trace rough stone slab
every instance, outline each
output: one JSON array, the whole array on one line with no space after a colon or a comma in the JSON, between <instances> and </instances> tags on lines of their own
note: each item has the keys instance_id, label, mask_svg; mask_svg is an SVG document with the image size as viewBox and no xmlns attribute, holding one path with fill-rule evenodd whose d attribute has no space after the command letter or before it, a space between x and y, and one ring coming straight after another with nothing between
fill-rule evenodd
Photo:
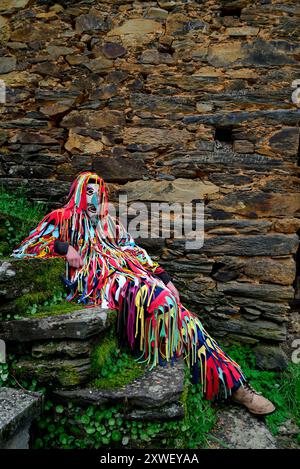
<instances>
[{"instance_id":1,"label":"rough stone slab","mask_svg":"<svg viewBox=\"0 0 300 469\"><path fill-rule=\"evenodd\" d=\"M14 191L22 183L27 192L27 197L32 200L42 200L47 201L52 200L52 206L56 204L54 203L62 198L69 189L69 184L62 180L51 180L35 178L30 179L21 177L15 178L10 177L8 178L3 178L1 182L2 182L3 186L9 190ZM37 138L36 132L34 137Z\"/></svg>"},{"instance_id":2,"label":"rough stone slab","mask_svg":"<svg viewBox=\"0 0 300 469\"><path fill-rule=\"evenodd\" d=\"M46 358L55 356L68 357L72 358L80 356L89 356L93 347L94 339L86 340L62 340L60 341L35 343L32 345L31 352L32 357L37 358Z\"/></svg>"},{"instance_id":3,"label":"rough stone slab","mask_svg":"<svg viewBox=\"0 0 300 469\"><path fill-rule=\"evenodd\" d=\"M233 281L222 284L223 283L218 283L218 291L219 291L227 295L258 299L268 301L268 300L280 302L290 301L294 296L294 289L290 286L275 285L265 284L256 284L245 282L235 282Z\"/></svg>"},{"instance_id":4,"label":"rough stone slab","mask_svg":"<svg viewBox=\"0 0 300 469\"><path fill-rule=\"evenodd\" d=\"M258 345L253 349L256 359L256 364L258 368L266 370L270 370L279 371L285 369L288 365L289 361L287 356L285 352L279 347L267 345Z\"/></svg>"},{"instance_id":5,"label":"rough stone slab","mask_svg":"<svg viewBox=\"0 0 300 469\"><path fill-rule=\"evenodd\" d=\"M2 0L1 3L0 8L0 12L5 14L9 14L16 11L24 8L28 5L29 1L30 0Z\"/></svg>"},{"instance_id":6,"label":"rough stone slab","mask_svg":"<svg viewBox=\"0 0 300 469\"><path fill-rule=\"evenodd\" d=\"M264 119L268 123L276 123L278 122L282 125L296 125L300 115L300 110L281 109L277 110L263 110L247 112L249 111L236 111L202 115L185 116L181 121L186 124L193 123L204 123L210 125L222 126L237 125L243 122L249 122L258 119Z\"/></svg>"},{"instance_id":7,"label":"rough stone slab","mask_svg":"<svg viewBox=\"0 0 300 469\"><path fill-rule=\"evenodd\" d=\"M31 379L36 379L38 383L49 383L64 387L64 388L77 386L87 381L91 378L91 363L89 358L77 358L79 359L68 360L58 359L46 360L24 359L19 361L16 365L16 371L17 375L23 377Z\"/></svg>"},{"instance_id":8,"label":"rough stone slab","mask_svg":"<svg viewBox=\"0 0 300 469\"><path fill-rule=\"evenodd\" d=\"M184 408L182 404L172 403L157 409L156 408L146 409L134 409L130 412L121 414L119 415L128 420L143 421L147 420L148 421L154 421L169 420L177 418L184 418Z\"/></svg>"},{"instance_id":9,"label":"rough stone slab","mask_svg":"<svg viewBox=\"0 0 300 469\"><path fill-rule=\"evenodd\" d=\"M43 398L40 393L32 392L23 392L23 391L11 388L4 387L0 389L0 448L5 447L7 442L24 427L26 427L35 418L40 415L42 408Z\"/></svg>"},{"instance_id":10,"label":"rough stone slab","mask_svg":"<svg viewBox=\"0 0 300 469\"><path fill-rule=\"evenodd\" d=\"M288 255L296 253L299 243L299 238L295 235L268 234L270 235L257 235L252 236L236 235L216 236L205 239L203 246L199 249L185 247L186 240L167 240L167 245L174 249L181 249L186 252L196 252L212 256L220 255L243 256L269 256Z\"/></svg>"},{"instance_id":11,"label":"rough stone slab","mask_svg":"<svg viewBox=\"0 0 300 469\"><path fill-rule=\"evenodd\" d=\"M240 233L251 234L266 234L269 229L271 228L272 224L270 221L262 220L257 220L231 219L225 220L205 220L205 230L211 233L213 229L220 228L232 228Z\"/></svg>"},{"instance_id":12,"label":"rough stone slab","mask_svg":"<svg viewBox=\"0 0 300 469\"><path fill-rule=\"evenodd\" d=\"M281 166L283 165L283 161L278 158L269 158L266 156L254 153L246 154L239 154L233 151L229 152L219 151L216 150L212 152L194 150L188 152L175 150L167 156L164 160L160 162L161 166L171 166L185 165L189 168L197 166L198 167L210 167L211 170L214 170L215 166L227 168L236 167L248 169L261 169L263 168L268 169Z\"/></svg>"},{"instance_id":13,"label":"rough stone slab","mask_svg":"<svg viewBox=\"0 0 300 469\"><path fill-rule=\"evenodd\" d=\"M256 306L254 307L262 312L263 317L268 318L268 317L277 318L278 320L282 317L284 317L289 310L289 305L285 303L277 303L267 302L270 298L269 295L266 299L266 301L262 301L257 298L253 297L254 298L248 298L239 296L235 297L231 296L230 301L234 304L245 307L246 308Z\"/></svg>"},{"instance_id":14,"label":"rough stone slab","mask_svg":"<svg viewBox=\"0 0 300 469\"><path fill-rule=\"evenodd\" d=\"M289 217L296 217L299 212L300 206L299 194L291 192L292 193L278 193L266 192L258 190L251 192L247 192L238 190L238 191L227 194L222 198L214 201L209 204L209 208L217 210L219 209L224 210L228 213L232 213L250 218L263 217L275 217L284 214L286 218Z\"/></svg>"},{"instance_id":15,"label":"rough stone slab","mask_svg":"<svg viewBox=\"0 0 300 469\"><path fill-rule=\"evenodd\" d=\"M121 402L130 406L144 409L159 408L167 404L170 404L178 401L183 391L184 381L184 369L185 365L182 359L178 359L173 366L164 367L158 366L149 372L146 372L145 375L120 389L95 389L91 388L62 391L58 390L54 391L54 396L60 400L69 402L71 401L80 405L101 405L110 402Z\"/></svg>"},{"instance_id":16,"label":"rough stone slab","mask_svg":"<svg viewBox=\"0 0 300 469\"><path fill-rule=\"evenodd\" d=\"M41 318L26 318L18 320L4 321L0 323L0 337L5 340L10 341L16 341L20 342L44 339L85 339L96 334L100 333L108 328L110 324L109 317L113 310L96 307L83 309L65 314L45 317Z\"/></svg>"},{"instance_id":17,"label":"rough stone slab","mask_svg":"<svg viewBox=\"0 0 300 469\"><path fill-rule=\"evenodd\" d=\"M278 324L268 321L263 320L259 320L250 321L246 319L242 318L233 318L228 321L221 321L213 319L209 319L208 323L212 330L217 330L220 332L234 333L238 335L245 335L250 337L255 338L270 340L278 342L285 341L287 337L287 330L285 324Z\"/></svg>"},{"instance_id":18,"label":"rough stone slab","mask_svg":"<svg viewBox=\"0 0 300 469\"><path fill-rule=\"evenodd\" d=\"M178 178L173 181L145 181L143 180L131 181L122 186L122 190L126 190L128 202L137 200L146 201L156 201L174 203L188 203L195 199L203 199L204 195L218 192L219 188L214 184L213 184L208 181L196 181L192 179Z\"/></svg>"},{"instance_id":19,"label":"rough stone slab","mask_svg":"<svg viewBox=\"0 0 300 469\"><path fill-rule=\"evenodd\" d=\"M241 408L233 407L219 411L218 419L215 427L211 434L221 442L214 442L209 446L215 449L221 449L225 447L229 449L275 449L277 448L275 439L268 429L263 421L249 413L248 411Z\"/></svg>"}]
</instances>

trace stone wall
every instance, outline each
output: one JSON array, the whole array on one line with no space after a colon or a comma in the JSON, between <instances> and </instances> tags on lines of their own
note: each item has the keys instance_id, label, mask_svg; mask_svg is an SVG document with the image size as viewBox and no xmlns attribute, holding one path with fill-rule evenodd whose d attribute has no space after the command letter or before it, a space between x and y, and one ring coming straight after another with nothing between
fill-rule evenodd
<instances>
[{"instance_id":1,"label":"stone wall","mask_svg":"<svg viewBox=\"0 0 300 469\"><path fill-rule=\"evenodd\" d=\"M6 105L1 105L0 140L2 146L0 175L6 185L12 189L24 182L32 199L45 200L54 207L62 203L71 181L80 170L96 170L109 185L111 200L116 201L120 189L127 192L129 202L159 200L186 202L199 199L205 202L205 242L202 250L186 251L184 240L145 240L144 245L159 258L182 293L182 297L220 337L229 337L275 350L275 366L283 359L277 347L298 330L289 305L294 296L300 208L298 156L300 111L291 98L299 72L300 7L297 1L203 1L165 0L136 2L119 0L99 1L58 1L3 0L0 6L0 79L6 83Z\"/></svg>"}]
</instances>

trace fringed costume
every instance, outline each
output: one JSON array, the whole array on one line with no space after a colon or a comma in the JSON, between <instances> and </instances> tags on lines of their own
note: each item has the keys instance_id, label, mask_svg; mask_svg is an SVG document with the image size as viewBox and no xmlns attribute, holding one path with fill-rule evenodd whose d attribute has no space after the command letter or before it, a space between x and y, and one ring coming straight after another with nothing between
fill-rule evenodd
<instances>
[{"instance_id":1,"label":"fringed costume","mask_svg":"<svg viewBox=\"0 0 300 469\"><path fill-rule=\"evenodd\" d=\"M204 398L211 400L221 396L226 398L246 380L238 364L229 357L206 331L197 315L191 312L179 302L164 282L169 275L159 264L151 259L146 250L137 245L122 223L108 213L108 195L104 180L94 173L85 172L80 174L72 184L65 206L46 215L34 230L17 246L12 255L18 258L48 258L62 255L57 247L60 242L65 254L69 245L73 246L81 256L84 264L79 268L73 268L66 262L65 282L70 291L67 301L75 300L79 303L87 306L94 305L118 310L116 331L120 340L129 344L132 350L139 352L138 363L144 363L151 369L157 365L162 365L173 361L181 355L192 372L194 383L201 383ZM89 214L88 191L91 181L96 185L98 193L91 195L92 201L98 208L97 216Z\"/></svg>"}]
</instances>

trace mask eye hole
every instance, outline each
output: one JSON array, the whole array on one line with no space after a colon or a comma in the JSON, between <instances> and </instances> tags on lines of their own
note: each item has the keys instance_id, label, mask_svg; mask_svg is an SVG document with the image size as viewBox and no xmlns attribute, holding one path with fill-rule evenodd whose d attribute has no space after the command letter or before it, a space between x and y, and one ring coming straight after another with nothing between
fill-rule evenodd
<instances>
[{"instance_id":1,"label":"mask eye hole","mask_svg":"<svg viewBox=\"0 0 300 469\"><path fill-rule=\"evenodd\" d=\"M93 188L87 188L87 195L91 196L92 194L93 196L94 190Z\"/></svg>"}]
</instances>

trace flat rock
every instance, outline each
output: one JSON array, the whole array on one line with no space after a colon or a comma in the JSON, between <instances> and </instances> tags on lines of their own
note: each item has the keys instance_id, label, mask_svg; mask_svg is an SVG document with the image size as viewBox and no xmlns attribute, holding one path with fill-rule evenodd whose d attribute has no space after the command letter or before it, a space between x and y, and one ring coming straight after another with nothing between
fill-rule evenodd
<instances>
[{"instance_id":1,"label":"flat rock","mask_svg":"<svg viewBox=\"0 0 300 469\"><path fill-rule=\"evenodd\" d=\"M146 128L139 128L134 127L130 128L125 128L122 132L122 136L124 144L127 145L127 148L136 151L137 148L142 150L142 146L147 144L147 151L157 149L163 147L173 147L180 144L188 142L190 138L190 133L185 129L173 129Z\"/></svg>"},{"instance_id":2,"label":"flat rock","mask_svg":"<svg viewBox=\"0 0 300 469\"><path fill-rule=\"evenodd\" d=\"M159 365L149 372L120 389L98 389L92 388L80 389L76 389L68 391L62 391L58 390L54 391L54 396L63 401L74 402L80 405L102 405L109 402L121 402L130 406L145 409L160 408L167 404L170 404L178 401L183 391L184 381L184 363L182 358L174 362L174 366L163 367Z\"/></svg>"},{"instance_id":3,"label":"flat rock","mask_svg":"<svg viewBox=\"0 0 300 469\"><path fill-rule=\"evenodd\" d=\"M176 150L168 154L163 160L159 161L159 166L169 166L174 167L172 174L178 165L189 168L200 167L204 169L209 170L209 174L214 171L216 166L226 168L232 168L236 167L248 169L253 169L257 170L274 168L282 165L283 161L278 158L272 158L256 153L236 153L232 151L225 151L221 149L217 151L193 150L188 152L180 150ZM222 180L219 174L219 181L222 185L226 183L222 172Z\"/></svg>"},{"instance_id":4,"label":"flat rock","mask_svg":"<svg viewBox=\"0 0 300 469\"><path fill-rule=\"evenodd\" d=\"M25 392L12 388L2 387L0 390L0 448L3 448L8 440L23 427L27 425L35 418L40 415L42 408L42 395L35 392Z\"/></svg>"},{"instance_id":5,"label":"flat rock","mask_svg":"<svg viewBox=\"0 0 300 469\"><path fill-rule=\"evenodd\" d=\"M218 419L215 427L211 434L220 441L210 445L215 449L221 449L225 447L229 449L276 449L276 441L268 429L263 421L252 415L246 410L239 408L228 408L230 409L220 410L218 414Z\"/></svg>"},{"instance_id":6,"label":"flat rock","mask_svg":"<svg viewBox=\"0 0 300 469\"><path fill-rule=\"evenodd\" d=\"M110 26L111 21L109 17L107 18L101 16L100 13L93 9L87 14L83 14L76 18L76 23L75 28L77 33L87 32L91 33L96 31L107 32Z\"/></svg>"},{"instance_id":7,"label":"flat rock","mask_svg":"<svg viewBox=\"0 0 300 469\"><path fill-rule=\"evenodd\" d=\"M72 358L80 356L89 356L91 352L92 348L92 342L94 342L94 338L89 340L63 340L37 343L33 343L32 347L31 352L32 357L37 358L48 358L54 356L68 357Z\"/></svg>"},{"instance_id":8,"label":"flat rock","mask_svg":"<svg viewBox=\"0 0 300 469\"><path fill-rule=\"evenodd\" d=\"M17 362L15 368L17 375L23 378L34 379L39 383L55 384L64 388L73 387L77 386L87 381L91 378L91 362L89 358L80 358L71 360L57 359L43 359L39 360L33 359L24 359Z\"/></svg>"},{"instance_id":9,"label":"flat rock","mask_svg":"<svg viewBox=\"0 0 300 469\"><path fill-rule=\"evenodd\" d=\"M217 287L218 291L222 292L227 295L258 299L268 301L268 300L273 301L282 302L287 301L292 299L294 294L292 287L288 286L277 285L263 284L257 284L245 282L237 282L233 281L222 284L224 283L219 283Z\"/></svg>"},{"instance_id":10,"label":"flat rock","mask_svg":"<svg viewBox=\"0 0 300 469\"><path fill-rule=\"evenodd\" d=\"M245 236L228 235L224 236L220 235L206 238L200 252L209 255L253 256L270 256L287 255L296 252L299 244L299 239L296 234L292 235L272 234L267 235ZM185 240L177 239L179 240L167 240L167 243L175 249L184 248ZM198 248L191 248L185 248L186 252L199 251Z\"/></svg>"},{"instance_id":11,"label":"flat rock","mask_svg":"<svg viewBox=\"0 0 300 469\"><path fill-rule=\"evenodd\" d=\"M67 128L78 127L83 128L96 129L100 129L111 128L115 126L125 126L125 119L123 113L115 110L105 110L95 111L79 110L81 111L73 110L62 119L61 126Z\"/></svg>"},{"instance_id":12,"label":"flat rock","mask_svg":"<svg viewBox=\"0 0 300 469\"><path fill-rule=\"evenodd\" d=\"M134 35L153 34L157 33L160 34L163 32L163 28L161 24L152 20L148 19L140 18L130 19L126 21L120 26L115 28L108 32L107 36L113 36Z\"/></svg>"},{"instance_id":13,"label":"flat rock","mask_svg":"<svg viewBox=\"0 0 300 469\"><path fill-rule=\"evenodd\" d=\"M209 319L209 323L212 330L216 330L241 335L245 335L254 338L264 339L279 342L285 341L287 337L287 332L285 324L278 324L274 322L263 320L258 319L254 320L248 320L241 317L236 317L238 318L233 318L228 321L222 321L214 319Z\"/></svg>"},{"instance_id":14,"label":"flat rock","mask_svg":"<svg viewBox=\"0 0 300 469\"><path fill-rule=\"evenodd\" d=\"M16 58L14 57L1 57L0 60L0 74L5 74L9 72L14 71L16 67Z\"/></svg>"},{"instance_id":15,"label":"flat rock","mask_svg":"<svg viewBox=\"0 0 300 469\"><path fill-rule=\"evenodd\" d=\"M64 271L65 267L65 260L61 258L43 259L29 259L8 257L0 259L0 296L1 300L0 309L5 309L5 304L11 301L16 314L21 312L13 301L29 293L38 291L44 293L47 289L45 285L51 281L51 290L53 295L53 290L61 290L63 284L61 278L59 277L60 273ZM7 217L4 213L0 218L5 221ZM40 281L41 277L47 278L47 282ZM51 297L49 293L48 298Z\"/></svg>"},{"instance_id":16,"label":"flat rock","mask_svg":"<svg viewBox=\"0 0 300 469\"><path fill-rule=\"evenodd\" d=\"M54 202L58 200L65 195L65 194L69 189L69 184L63 180L50 180L32 179L28 179L21 177L23 178L9 178L3 179L3 186L10 190L14 190L22 183L26 189L28 196L31 200L35 199L42 200L49 200L50 197Z\"/></svg>"},{"instance_id":17,"label":"flat rock","mask_svg":"<svg viewBox=\"0 0 300 469\"><path fill-rule=\"evenodd\" d=\"M142 409L133 409L132 411L119 415L128 420L145 421L162 421L169 420L177 418L184 418L184 408L182 404L175 403L171 403L164 406L160 408Z\"/></svg>"},{"instance_id":18,"label":"flat rock","mask_svg":"<svg viewBox=\"0 0 300 469\"><path fill-rule=\"evenodd\" d=\"M10 13L17 10L25 8L28 5L29 1L30 0L2 0L1 3L0 8L0 12L9 13Z\"/></svg>"},{"instance_id":19,"label":"flat rock","mask_svg":"<svg viewBox=\"0 0 300 469\"><path fill-rule=\"evenodd\" d=\"M122 190L126 190L128 199L129 201L138 200L149 200L174 203L186 202L186 203L190 202L194 199L204 199L205 195L215 193L219 191L219 188L215 185L207 181L205 182L182 178L178 178L174 181L147 181L141 180L129 182L122 186Z\"/></svg>"},{"instance_id":20,"label":"flat rock","mask_svg":"<svg viewBox=\"0 0 300 469\"><path fill-rule=\"evenodd\" d=\"M210 204L210 208L226 210L228 212L252 218L267 216L269 217L274 216L278 216L283 213L287 216L296 216L300 209L300 203L298 193L266 193L262 191L255 191L255 193L246 193L243 191L236 191L236 192L225 195L222 200L215 201Z\"/></svg>"},{"instance_id":21,"label":"flat rock","mask_svg":"<svg viewBox=\"0 0 300 469\"><path fill-rule=\"evenodd\" d=\"M259 118L264 119L268 122L280 122L281 124L292 125L299 119L300 110L288 109L265 110L252 111L251 112L245 111L235 111L201 115L186 116L181 120L185 123L206 123L206 124L223 126L234 125L247 121L251 121Z\"/></svg>"},{"instance_id":22,"label":"flat rock","mask_svg":"<svg viewBox=\"0 0 300 469\"><path fill-rule=\"evenodd\" d=\"M0 337L4 340L21 342L45 339L84 339L100 333L108 328L110 324L109 317L113 310L105 309L98 307L92 307L64 314L39 318L27 318L9 321L4 321L0 323Z\"/></svg>"},{"instance_id":23,"label":"flat rock","mask_svg":"<svg viewBox=\"0 0 300 469\"><path fill-rule=\"evenodd\" d=\"M285 369L288 365L288 359L286 355L283 350L279 347L274 346L270 345L259 345L254 348L254 352L256 359L257 366L261 369L273 370L277 371Z\"/></svg>"}]
</instances>

